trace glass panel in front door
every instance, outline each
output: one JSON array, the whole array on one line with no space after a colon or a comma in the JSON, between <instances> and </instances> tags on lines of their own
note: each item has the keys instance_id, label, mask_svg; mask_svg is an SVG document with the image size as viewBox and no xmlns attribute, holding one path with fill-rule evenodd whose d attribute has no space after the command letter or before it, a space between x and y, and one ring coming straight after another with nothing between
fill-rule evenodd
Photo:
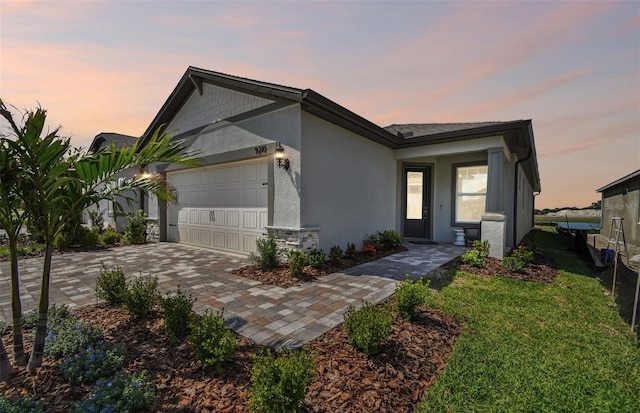
<instances>
[{"instance_id":1,"label":"glass panel in front door","mask_svg":"<svg viewBox=\"0 0 640 413\"><path fill-rule=\"evenodd\" d=\"M423 219L423 194L424 172L414 171L407 171L406 203L407 207L406 214L406 219Z\"/></svg>"}]
</instances>

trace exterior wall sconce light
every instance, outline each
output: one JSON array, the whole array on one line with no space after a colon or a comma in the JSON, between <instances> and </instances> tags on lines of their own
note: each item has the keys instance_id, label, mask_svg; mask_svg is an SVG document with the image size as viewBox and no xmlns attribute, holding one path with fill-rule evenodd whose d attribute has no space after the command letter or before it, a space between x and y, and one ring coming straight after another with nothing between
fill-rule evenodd
<instances>
[{"instance_id":1,"label":"exterior wall sconce light","mask_svg":"<svg viewBox=\"0 0 640 413\"><path fill-rule=\"evenodd\" d=\"M275 158L277 161L278 167L288 171L290 167L290 163L288 159L286 158L284 153L284 149L278 141L275 148Z\"/></svg>"}]
</instances>

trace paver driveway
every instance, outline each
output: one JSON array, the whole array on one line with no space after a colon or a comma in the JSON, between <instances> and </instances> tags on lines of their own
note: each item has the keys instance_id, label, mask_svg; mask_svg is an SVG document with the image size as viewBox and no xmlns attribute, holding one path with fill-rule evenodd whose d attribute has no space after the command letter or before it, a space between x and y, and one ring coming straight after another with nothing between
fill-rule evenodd
<instances>
[{"instance_id":1,"label":"paver driveway","mask_svg":"<svg viewBox=\"0 0 640 413\"><path fill-rule=\"evenodd\" d=\"M464 252L464 248L447 245L407 245L408 251L355 267L344 272L327 275L314 282L286 289L267 285L229 273L232 269L248 264L246 258L174 243L159 243L57 255L53 258L50 303L65 304L75 307L97 302L95 294L95 279L103 263L108 266L121 266L128 278L141 273L159 276L159 288L163 293L180 288L197 299L194 309L201 313L205 308L220 309L224 307L226 324L239 333L263 345L295 347L310 341L343 321L343 313L350 304L358 305L362 299L376 303L392 295L396 282L408 274L414 279L429 272ZM20 260L23 312L37 307L42 258ZM0 318L11 321L9 278L9 262L1 262L0 267Z\"/></svg>"}]
</instances>

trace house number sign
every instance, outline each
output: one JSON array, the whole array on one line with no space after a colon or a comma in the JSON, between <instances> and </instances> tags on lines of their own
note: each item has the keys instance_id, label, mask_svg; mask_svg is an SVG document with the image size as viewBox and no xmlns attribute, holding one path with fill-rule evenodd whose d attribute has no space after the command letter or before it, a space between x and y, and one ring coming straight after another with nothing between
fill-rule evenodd
<instances>
[{"instance_id":1,"label":"house number sign","mask_svg":"<svg viewBox=\"0 0 640 413\"><path fill-rule=\"evenodd\" d=\"M257 156L265 155L267 153L267 149L266 145L261 145L259 146L255 146L256 157Z\"/></svg>"}]
</instances>

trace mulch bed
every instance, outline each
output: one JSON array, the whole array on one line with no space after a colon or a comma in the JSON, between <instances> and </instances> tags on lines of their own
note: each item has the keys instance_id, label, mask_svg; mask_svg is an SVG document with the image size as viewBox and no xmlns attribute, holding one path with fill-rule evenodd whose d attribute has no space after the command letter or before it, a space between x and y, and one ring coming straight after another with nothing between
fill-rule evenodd
<instances>
[{"instance_id":1,"label":"mulch bed","mask_svg":"<svg viewBox=\"0 0 640 413\"><path fill-rule=\"evenodd\" d=\"M503 267L501 261L497 259L489 257L485 259L485 266L481 268L463 264L458 257L447 265L468 273L485 277L501 276L524 281L539 282L545 284L549 284L560 274L553 260L535 253L533 264L527 265L521 272L510 272Z\"/></svg>"},{"instance_id":2,"label":"mulch bed","mask_svg":"<svg viewBox=\"0 0 640 413\"><path fill-rule=\"evenodd\" d=\"M347 343L346 334L340 325L308 344L316 353L317 373L307 391L302 412L412 412L444 367L461 329L461 324L453 318L431 310L423 309L413 323L396 319L391 336L385 341L381 353L369 359ZM252 355L263 347L242 336L237 336L239 344L233 359L226 364L223 372L219 375L213 368L203 369L195 362L192 351L187 344L170 347L162 327L162 319L133 320L121 310L103 305L93 305L74 311L79 319L91 322L105 329L107 340L125 344L128 350L125 366L127 370L147 370L155 380L157 397L151 412L247 412ZM64 382L55 362L45 356L44 364L37 375L30 375L21 367L15 367L20 372L8 383L0 383L0 392L14 396L28 391L45 401L47 412L65 412L89 392L91 386L70 386ZM6 332L3 337L7 349L11 354L10 333Z\"/></svg>"},{"instance_id":3,"label":"mulch bed","mask_svg":"<svg viewBox=\"0 0 640 413\"><path fill-rule=\"evenodd\" d=\"M232 273L247 278L259 281L264 284L286 288L299 285L306 282L311 282L316 280L321 277L332 273L339 272L357 265L372 261L397 253L407 251L406 247L399 247L388 251L373 253L366 253L358 252L354 258L350 259L344 258L338 263L332 263L328 261L320 268L316 269L308 265L304 267L303 275L295 276L290 274L288 266L282 265L272 269L263 270L254 265L249 265L233 270Z\"/></svg>"}]
</instances>

